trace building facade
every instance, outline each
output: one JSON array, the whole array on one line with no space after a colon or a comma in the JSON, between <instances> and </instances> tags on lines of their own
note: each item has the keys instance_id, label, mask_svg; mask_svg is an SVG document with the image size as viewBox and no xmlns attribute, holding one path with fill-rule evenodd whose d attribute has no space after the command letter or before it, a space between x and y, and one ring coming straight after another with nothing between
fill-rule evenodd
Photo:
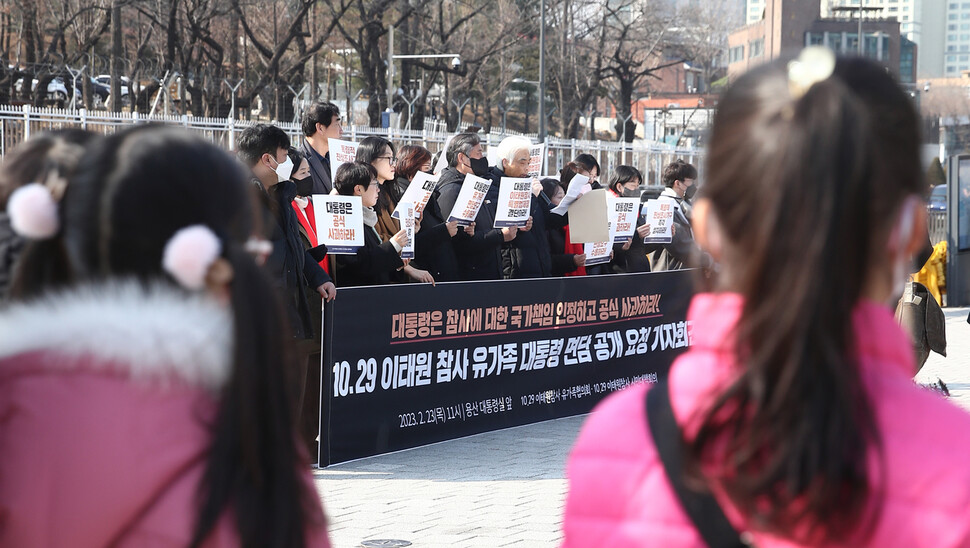
<instances>
[{"instance_id":1,"label":"building facade","mask_svg":"<svg viewBox=\"0 0 970 548\"><path fill-rule=\"evenodd\" d=\"M821 0L767 0L764 9L764 17L730 34L728 41L728 74L732 78L761 63L782 57L795 55L802 48L809 45L824 45L843 55L853 55L859 51L858 30L858 18L821 18ZM899 21L894 17L880 18L870 17L863 19L863 55L882 63L904 83L913 83L916 78L918 48L914 42L901 35Z\"/></svg>"}]
</instances>

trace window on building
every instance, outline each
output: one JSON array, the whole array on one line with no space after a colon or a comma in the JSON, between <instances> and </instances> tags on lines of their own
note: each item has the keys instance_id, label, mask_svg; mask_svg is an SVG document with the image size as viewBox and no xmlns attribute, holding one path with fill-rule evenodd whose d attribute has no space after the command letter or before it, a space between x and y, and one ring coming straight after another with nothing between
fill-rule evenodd
<instances>
[{"instance_id":1,"label":"window on building","mask_svg":"<svg viewBox=\"0 0 970 548\"><path fill-rule=\"evenodd\" d=\"M970 30L970 23L960 24L960 30L964 30L965 31Z\"/></svg>"},{"instance_id":2,"label":"window on building","mask_svg":"<svg viewBox=\"0 0 970 548\"><path fill-rule=\"evenodd\" d=\"M962 9L970 9L970 2L965 2L961 4Z\"/></svg>"},{"instance_id":3,"label":"window on building","mask_svg":"<svg viewBox=\"0 0 970 548\"><path fill-rule=\"evenodd\" d=\"M948 15L948 20L956 20L958 19L958 15L952 13Z\"/></svg>"},{"instance_id":4,"label":"window on building","mask_svg":"<svg viewBox=\"0 0 970 548\"><path fill-rule=\"evenodd\" d=\"M760 38L749 43L749 58L754 58L758 57L762 55L764 50L764 39Z\"/></svg>"},{"instance_id":5,"label":"window on building","mask_svg":"<svg viewBox=\"0 0 970 548\"><path fill-rule=\"evenodd\" d=\"M946 57L946 61L949 62L955 62L957 57L956 55L947 55Z\"/></svg>"},{"instance_id":6,"label":"window on building","mask_svg":"<svg viewBox=\"0 0 970 548\"><path fill-rule=\"evenodd\" d=\"M824 45L824 37L823 33L819 32L813 32L807 33L807 37L806 44L807 46L816 45Z\"/></svg>"},{"instance_id":7,"label":"window on building","mask_svg":"<svg viewBox=\"0 0 970 548\"><path fill-rule=\"evenodd\" d=\"M953 42L957 40L957 35L953 34L949 35L947 35L947 41Z\"/></svg>"},{"instance_id":8,"label":"window on building","mask_svg":"<svg viewBox=\"0 0 970 548\"><path fill-rule=\"evenodd\" d=\"M952 31L956 31L958 26L957 24L950 24L947 26L947 30Z\"/></svg>"},{"instance_id":9,"label":"window on building","mask_svg":"<svg viewBox=\"0 0 970 548\"><path fill-rule=\"evenodd\" d=\"M953 66L947 66L946 68L946 72L949 73L954 73L956 70L957 69Z\"/></svg>"},{"instance_id":10,"label":"window on building","mask_svg":"<svg viewBox=\"0 0 970 548\"><path fill-rule=\"evenodd\" d=\"M970 52L970 46L966 45L960 45L959 48L960 48L959 51L962 52Z\"/></svg>"},{"instance_id":11,"label":"window on building","mask_svg":"<svg viewBox=\"0 0 970 548\"><path fill-rule=\"evenodd\" d=\"M957 51L956 46L952 45L948 45L946 49L947 52L955 52Z\"/></svg>"}]
</instances>

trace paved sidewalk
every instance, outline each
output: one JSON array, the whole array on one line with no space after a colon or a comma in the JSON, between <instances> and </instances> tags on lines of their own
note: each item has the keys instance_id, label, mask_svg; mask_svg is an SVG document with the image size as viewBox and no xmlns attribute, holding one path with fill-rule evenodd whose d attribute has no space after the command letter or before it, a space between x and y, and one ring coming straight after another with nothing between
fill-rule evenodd
<instances>
[{"instance_id":1,"label":"paved sidewalk","mask_svg":"<svg viewBox=\"0 0 970 548\"><path fill-rule=\"evenodd\" d=\"M351 548L368 539L400 539L410 541L415 548L460 548L517 546L542 548L557 546L561 540L560 525L566 486L564 467L566 458L585 416L581 416L499 431L330 467L315 473L317 490L321 493L330 521L330 536L336 548ZM948 358L932 353L916 380L927 384L942 379L951 392L953 402L970 410L970 326L966 322L969 308L947 309Z\"/></svg>"},{"instance_id":2,"label":"paved sidewalk","mask_svg":"<svg viewBox=\"0 0 970 548\"><path fill-rule=\"evenodd\" d=\"M503 547L507 546L556 547L561 540L560 525L566 486L564 470L567 456L585 416L579 416L482 434L443 443L333 466L315 473L316 483L330 521L330 532L335 548L357 547L366 539L400 539L412 542L415 548Z\"/></svg>"},{"instance_id":3,"label":"paved sidewalk","mask_svg":"<svg viewBox=\"0 0 970 548\"><path fill-rule=\"evenodd\" d=\"M952 401L970 411L970 326L967 322L967 318L970 308L944 308L946 318L947 358L932 352L926 363L915 379L919 382L928 384L936 382L939 378L945 383L950 391Z\"/></svg>"}]
</instances>

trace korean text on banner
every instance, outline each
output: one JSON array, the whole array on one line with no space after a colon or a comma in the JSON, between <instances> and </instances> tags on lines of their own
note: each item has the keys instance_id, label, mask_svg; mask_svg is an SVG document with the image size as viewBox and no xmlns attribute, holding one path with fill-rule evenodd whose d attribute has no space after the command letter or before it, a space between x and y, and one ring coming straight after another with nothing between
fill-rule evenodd
<instances>
[{"instance_id":1,"label":"korean text on banner","mask_svg":"<svg viewBox=\"0 0 970 548\"><path fill-rule=\"evenodd\" d=\"M532 145L530 148L530 161L528 171L528 176L531 178L540 176L544 168L545 143L541 143L536 145Z\"/></svg>"},{"instance_id":2,"label":"korean text on banner","mask_svg":"<svg viewBox=\"0 0 970 548\"><path fill-rule=\"evenodd\" d=\"M408 202L400 202L397 209L401 215L400 222L402 229L406 232L408 244L402 248L401 255L401 259L414 259L415 220L415 208L413 204Z\"/></svg>"},{"instance_id":3,"label":"korean text on banner","mask_svg":"<svg viewBox=\"0 0 970 548\"><path fill-rule=\"evenodd\" d=\"M615 227L614 243L625 243L627 239L632 238L636 230L637 220L640 202L638 198L608 197L608 204L610 212L610 221Z\"/></svg>"},{"instance_id":4,"label":"korean text on banner","mask_svg":"<svg viewBox=\"0 0 970 548\"><path fill-rule=\"evenodd\" d=\"M619 275L604 284L601 278L584 276L527 280L373 286L340 289L341 297L326 305L322 365L321 466L489 431L589 412L602 398L635 382L656 382L665 377L671 362L691 345L692 326L685 316L691 296L691 270Z\"/></svg>"},{"instance_id":5,"label":"korean text on banner","mask_svg":"<svg viewBox=\"0 0 970 548\"><path fill-rule=\"evenodd\" d=\"M364 246L364 229L361 197L355 196L329 195L312 195L313 200L318 242L327 246L329 254L355 254L358 248Z\"/></svg>"},{"instance_id":6,"label":"korean text on banner","mask_svg":"<svg viewBox=\"0 0 970 548\"><path fill-rule=\"evenodd\" d=\"M514 227L523 227L527 223L531 207L531 194L532 180L528 178L518 178L502 177L500 185L497 206L497 211L493 227L497 228Z\"/></svg>"},{"instance_id":7,"label":"korean text on banner","mask_svg":"<svg viewBox=\"0 0 970 548\"><path fill-rule=\"evenodd\" d=\"M402 197L397 207L392 213L392 218L400 218L400 211L401 203L410 203L414 205L416 215L422 212L434 190L438 180L439 175L431 175L427 173L419 171L415 175Z\"/></svg>"},{"instance_id":8,"label":"korean text on banner","mask_svg":"<svg viewBox=\"0 0 970 548\"><path fill-rule=\"evenodd\" d=\"M462 187L458 195L454 206L448 217L447 222L449 222L457 220L460 226L469 226L475 219L479 210L483 203L487 192L491 184L491 180L478 177L471 174L466 174Z\"/></svg>"},{"instance_id":9,"label":"korean text on banner","mask_svg":"<svg viewBox=\"0 0 970 548\"><path fill-rule=\"evenodd\" d=\"M646 219L646 223L651 228L644 239L644 243L671 243L672 239L672 229L675 206L674 202L665 200L651 200L643 205L643 211Z\"/></svg>"},{"instance_id":10,"label":"korean text on banner","mask_svg":"<svg viewBox=\"0 0 970 548\"><path fill-rule=\"evenodd\" d=\"M359 143L335 139L328 139L331 170L331 180L335 182L337 169L343 164L355 161L357 150Z\"/></svg>"}]
</instances>

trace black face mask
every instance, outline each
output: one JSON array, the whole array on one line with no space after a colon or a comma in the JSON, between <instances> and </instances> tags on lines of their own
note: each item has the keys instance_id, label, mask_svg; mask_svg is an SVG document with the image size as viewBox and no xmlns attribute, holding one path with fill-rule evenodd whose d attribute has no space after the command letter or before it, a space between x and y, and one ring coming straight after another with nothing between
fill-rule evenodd
<instances>
[{"instance_id":1,"label":"black face mask","mask_svg":"<svg viewBox=\"0 0 970 548\"><path fill-rule=\"evenodd\" d=\"M688 187L687 188L684 195L685 199L690 200L693 198L696 193L697 190L696 183Z\"/></svg>"},{"instance_id":2,"label":"black face mask","mask_svg":"<svg viewBox=\"0 0 970 548\"><path fill-rule=\"evenodd\" d=\"M312 193L313 182L311 177L307 177L300 180L295 180L296 187L298 196L310 196Z\"/></svg>"},{"instance_id":3,"label":"black face mask","mask_svg":"<svg viewBox=\"0 0 970 548\"><path fill-rule=\"evenodd\" d=\"M485 158L469 158L469 166L472 170L475 175L483 178L487 176L488 170L488 160Z\"/></svg>"},{"instance_id":4,"label":"black face mask","mask_svg":"<svg viewBox=\"0 0 970 548\"><path fill-rule=\"evenodd\" d=\"M639 194L639 189L629 189L621 186L622 190L621 197L639 197L640 193Z\"/></svg>"}]
</instances>

